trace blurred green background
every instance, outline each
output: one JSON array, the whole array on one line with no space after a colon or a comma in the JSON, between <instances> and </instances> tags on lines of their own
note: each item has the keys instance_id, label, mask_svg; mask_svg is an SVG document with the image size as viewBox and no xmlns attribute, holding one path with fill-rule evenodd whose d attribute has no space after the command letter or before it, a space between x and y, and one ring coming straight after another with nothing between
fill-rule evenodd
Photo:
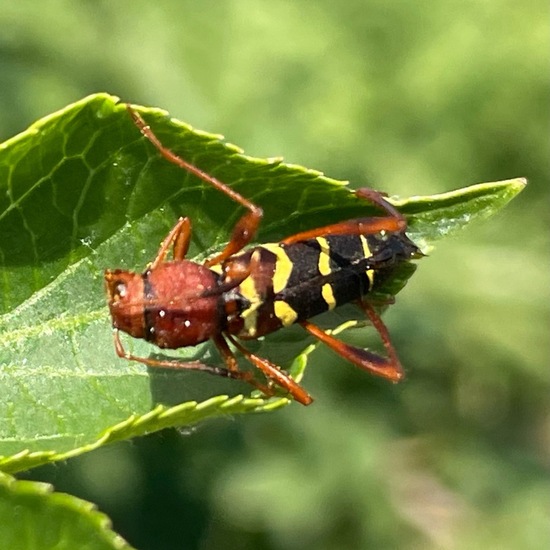
<instances>
[{"instance_id":1,"label":"blurred green background","mask_svg":"<svg viewBox=\"0 0 550 550\"><path fill-rule=\"evenodd\" d=\"M161 107L198 128L222 134L254 156L284 156L287 161L322 170L330 176L406 196L444 191L478 182L526 176L530 186L499 216L443 243L419 265L417 273L385 317L409 378L398 387L373 379L322 349L315 352L304 383L317 400L310 408L294 405L274 414L212 422L189 433L167 432L111 447L27 475L94 502L113 519L114 528L140 550L241 548L245 549L538 549L550 546L548 515L550 495L549 322L550 30L550 8L545 0L340 1L177 1L45 0L4 4L0 12L0 139L8 138L42 116L92 92L107 91L129 101ZM364 341L376 341L367 330Z\"/></svg>"}]
</instances>

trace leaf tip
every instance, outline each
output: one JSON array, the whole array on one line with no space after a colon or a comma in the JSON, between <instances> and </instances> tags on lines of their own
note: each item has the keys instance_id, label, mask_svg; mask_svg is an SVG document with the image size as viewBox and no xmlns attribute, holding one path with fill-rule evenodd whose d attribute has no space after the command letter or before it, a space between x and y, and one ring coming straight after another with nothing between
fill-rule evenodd
<instances>
[{"instance_id":1,"label":"leaf tip","mask_svg":"<svg viewBox=\"0 0 550 550\"><path fill-rule=\"evenodd\" d=\"M517 187L518 192L522 190L527 184L528 182L527 178L523 177L519 177L512 180L510 180L512 184L516 189Z\"/></svg>"}]
</instances>

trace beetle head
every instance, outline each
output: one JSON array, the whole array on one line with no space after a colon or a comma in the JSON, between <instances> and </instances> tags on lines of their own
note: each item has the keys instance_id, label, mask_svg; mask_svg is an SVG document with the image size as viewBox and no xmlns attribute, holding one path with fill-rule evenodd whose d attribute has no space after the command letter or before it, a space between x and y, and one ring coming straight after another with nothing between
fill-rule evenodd
<instances>
[{"instance_id":1,"label":"beetle head","mask_svg":"<svg viewBox=\"0 0 550 550\"><path fill-rule=\"evenodd\" d=\"M108 303L112 319L112 323L114 328L121 330L137 338L143 338L145 333L144 312L144 282L141 274L123 270L118 269L114 270L106 270L104 275L108 299Z\"/></svg>"}]
</instances>

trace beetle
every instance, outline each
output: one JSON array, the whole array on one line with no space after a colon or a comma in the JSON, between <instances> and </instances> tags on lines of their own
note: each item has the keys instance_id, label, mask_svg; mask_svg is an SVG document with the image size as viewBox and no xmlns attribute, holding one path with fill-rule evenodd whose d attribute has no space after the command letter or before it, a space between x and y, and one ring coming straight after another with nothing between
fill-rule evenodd
<instances>
[{"instance_id":1,"label":"beetle","mask_svg":"<svg viewBox=\"0 0 550 550\"><path fill-rule=\"evenodd\" d=\"M227 196L246 210L233 229L230 240L220 252L201 263L185 259L191 239L191 221L186 217L180 218L163 241L155 258L142 273L111 268L104 272L117 356L153 367L199 370L248 382L268 396L275 395L274 384L305 406L314 401L306 390L278 365L249 351L242 342L259 338L297 322L308 332L351 363L375 375L397 382L403 378L404 372L390 340L389 334L370 297L381 281L394 273L403 263L420 258L423 254L406 234L407 220L381 193L366 187L356 190L354 194L379 208L383 215L352 219L291 235L276 243L269 243L249 247L259 227L263 214L262 209L219 180L165 147L135 109L126 104L127 110L138 129L165 159L190 173ZM342 342L310 321L312 317L349 302L355 302L379 333L386 352L386 356ZM165 349L177 349L211 340L219 351L225 367L209 365L196 361L185 362L175 359L158 359L135 356L124 349L120 336L121 331ZM258 381L253 372L240 369L234 350L238 350L248 361L263 373L267 383ZM173 259L167 260L171 248Z\"/></svg>"}]
</instances>

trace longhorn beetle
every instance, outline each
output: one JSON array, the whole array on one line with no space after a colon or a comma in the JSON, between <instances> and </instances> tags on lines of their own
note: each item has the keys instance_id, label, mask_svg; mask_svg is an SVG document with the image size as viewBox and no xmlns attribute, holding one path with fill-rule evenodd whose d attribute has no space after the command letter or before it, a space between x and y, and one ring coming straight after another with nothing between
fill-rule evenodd
<instances>
[{"instance_id":1,"label":"longhorn beetle","mask_svg":"<svg viewBox=\"0 0 550 550\"><path fill-rule=\"evenodd\" d=\"M259 338L283 327L296 323L348 361L371 373L396 382L405 376L385 326L369 298L379 281L392 274L403 263L423 256L418 247L406 236L407 220L380 192L367 188L356 189L355 195L372 203L385 213L381 216L353 219L288 236L279 242L245 248L254 238L263 215L262 209L216 178L180 157L164 146L139 114L127 104L127 110L140 131L156 148L163 157L226 195L247 210L234 227L230 240L222 251L201 264L185 259L191 236L191 221L186 217L180 218L161 244L157 255L142 274L119 269L104 271L114 335L115 350L119 357L140 362L151 367L199 370L226 377L244 380L268 395L274 395L273 383L287 392L297 401L307 406L313 399L290 375L267 359L251 353L240 341ZM383 356L342 342L310 321L312 317L348 302L356 302L379 333L387 355ZM201 363L139 357L124 351L119 331L144 339L161 348L176 349L212 340L225 364L225 368ZM258 382L252 372L240 370L231 345L264 374L267 383ZM166 259L171 247L174 254L171 262Z\"/></svg>"}]
</instances>

